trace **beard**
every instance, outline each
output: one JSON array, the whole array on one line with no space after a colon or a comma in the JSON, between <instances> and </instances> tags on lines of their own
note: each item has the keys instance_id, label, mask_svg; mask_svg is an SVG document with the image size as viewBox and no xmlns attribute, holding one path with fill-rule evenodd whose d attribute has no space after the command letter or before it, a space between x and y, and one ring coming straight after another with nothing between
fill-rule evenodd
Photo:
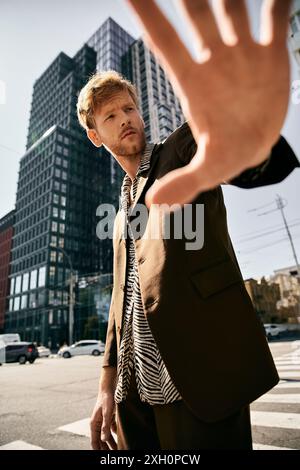
<instances>
[{"instance_id":1,"label":"beard","mask_svg":"<svg viewBox=\"0 0 300 470\"><path fill-rule=\"evenodd\" d=\"M134 156L143 152L145 148L146 144L146 140L145 133L138 133L136 132L134 139L135 139L132 143L128 140L123 142L123 138L118 143L111 146L111 151L116 155L118 155L124 157L129 157Z\"/></svg>"}]
</instances>

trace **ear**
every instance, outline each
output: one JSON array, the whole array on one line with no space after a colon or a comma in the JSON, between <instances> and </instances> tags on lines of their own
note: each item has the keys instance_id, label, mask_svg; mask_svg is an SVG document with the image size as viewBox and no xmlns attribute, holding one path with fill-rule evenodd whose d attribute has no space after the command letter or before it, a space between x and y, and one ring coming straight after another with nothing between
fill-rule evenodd
<instances>
[{"instance_id":1,"label":"ear","mask_svg":"<svg viewBox=\"0 0 300 470\"><path fill-rule=\"evenodd\" d=\"M101 147L102 146L102 142L96 130L94 129L87 129L86 134L87 132L87 136L92 143L97 147Z\"/></svg>"}]
</instances>

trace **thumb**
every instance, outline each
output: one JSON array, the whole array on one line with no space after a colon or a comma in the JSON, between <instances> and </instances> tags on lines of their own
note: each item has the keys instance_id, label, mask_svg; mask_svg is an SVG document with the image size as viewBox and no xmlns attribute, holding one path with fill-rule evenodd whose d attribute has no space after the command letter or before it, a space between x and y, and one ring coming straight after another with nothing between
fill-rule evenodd
<instances>
[{"instance_id":1,"label":"thumb","mask_svg":"<svg viewBox=\"0 0 300 470\"><path fill-rule=\"evenodd\" d=\"M197 179L195 176L194 168L192 168L187 164L185 167L176 169L168 173L164 176L155 184L152 185L146 194L145 201L148 208L153 204L166 204L170 206L174 204L178 204L182 205L189 202L197 195L199 191L197 183Z\"/></svg>"}]
</instances>

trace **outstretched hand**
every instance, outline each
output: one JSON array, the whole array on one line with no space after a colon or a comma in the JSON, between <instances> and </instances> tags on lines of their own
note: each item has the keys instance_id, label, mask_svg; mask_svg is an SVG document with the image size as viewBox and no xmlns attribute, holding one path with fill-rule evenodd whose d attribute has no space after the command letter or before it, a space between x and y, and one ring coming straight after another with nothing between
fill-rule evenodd
<instances>
[{"instance_id":1,"label":"outstretched hand","mask_svg":"<svg viewBox=\"0 0 300 470\"><path fill-rule=\"evenodd\" d=\"M264 0L261 12L260 40L256 43L251 35L248 15L245 0L215 0L212 10L208 0L179 0L184 15L195 35L199 61L194 60L179 37L176 31L153 0L127 0L142 25L145 43L159 60L175 90L198 147L195 155L190 163L165 175L146 194L146 205L166 203L170 205L174 203L184 204L190 202L198 193L212 188L223 182L236 176L246 169L261 164L268 156L271 148L278 138L287 112L289 92L289 62L286 41L290 7L290 0Z\"/></svg>"}]
</instances>

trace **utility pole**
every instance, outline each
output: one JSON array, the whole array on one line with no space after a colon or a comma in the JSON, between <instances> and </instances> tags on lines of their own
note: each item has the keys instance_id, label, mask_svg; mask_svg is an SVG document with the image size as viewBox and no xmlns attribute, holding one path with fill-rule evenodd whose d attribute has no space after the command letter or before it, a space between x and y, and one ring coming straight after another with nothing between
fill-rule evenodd
<instances>
[{"instance_id":1,"label":"utility pole","mask_svg":"<svg viewBox=\"0 0 300 470\"><path fill-rule=\"evenodd\" d=\"M281 213L284 223L288 236L291 246L293 254L295 261L297 272L296 278L298 281L298 285L300 281L300 269L298 260L296 252L291 233L290 232L289 228L284 212L284 208L285 206L283 201L281 197L277 194L276 200L277 206ZM300 316L300 297L298 300L298 313L299 317L296 316L296 320L298 323Z\"/></svg>"},{"instance_id":2,"label":"utility pole","mask_svg":"<svg viewBox=\"0 0 300 470\"><path fill-rule=\"evenodd\" d=\"M285 206L282 199L279 195L277 195L276 200L277 206L281 213L284 223L288 236L291 246L297 270L297 277L299 280L300 274L300 270L299 263L298 261L296 252L293 241L286 218L284 212L284 208Z\"/></svg>"},{"instance_id":3,"label":"utility pole","mask_svg":"<svg viewBox=\"0 0 300 470\"><path fill-rule=\"evenodd\" d=\"M74 279L73 270L72 268L70 272L69 289L69 344L70 346L73 342L74 321Z\"/></svg>"},{"instance_id":4,"label":"utility pole","mask_svg":"<svg viewBox=\"0 0 300 470\"><path fill-rule=\"evenodd\" d=\"M284 208L287 204L288 203L284 202L281 196L277 194L275 203L276 201L277 208L262 213L257 215L262 216L278 210L280 210L283 220L284 224L290 243L294 258L297 271L297 273L296 277L298 281L298 285L300 282L300 268L295 248L290 230L285 216L284 209ZM296 313L296 321L298 324L298 318L300 318L300 298L298 301L298 316ZM253 209L253 210L257 210L260 208L255 208L257 209ZM271 205L272 203L271 204L267 204L267 205Z\"/></svg>"},{"instance_id":5,"label":"utility pole","mask_svg":"<svg viewBox=\"0 0 300 470\"><path fill-rule=\"evenodd\" d=\"M69 288L69 344L70 346L73 342L74 324L74 306L75 302L74 295L74 289L75 279L73 267L72 262L70 257L63 248L59 247L54 247L58 250L61 251L68 261L70 269Z\"/></svg>"}]
</instances>

